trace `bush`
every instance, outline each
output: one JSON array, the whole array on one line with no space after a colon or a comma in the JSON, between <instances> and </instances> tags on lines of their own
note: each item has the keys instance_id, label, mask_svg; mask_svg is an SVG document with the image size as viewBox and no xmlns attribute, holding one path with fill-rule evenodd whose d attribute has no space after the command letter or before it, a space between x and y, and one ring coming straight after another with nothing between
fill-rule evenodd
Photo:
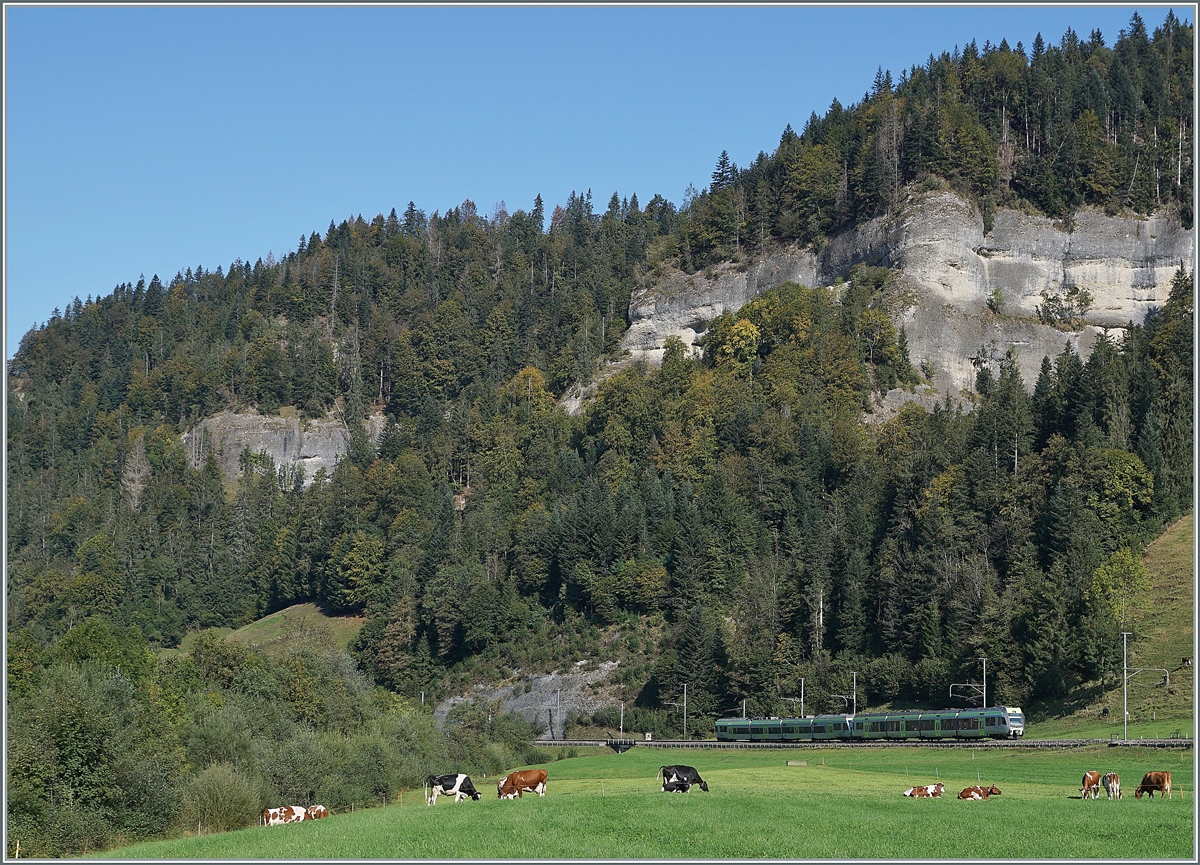
<instances>
[{"instance_id":1,"label":"bush","mask_svg":"<svg viewBox=\"0 0 1200 865\"><path fill-rule=\"evenodd\" d=\"M229 764L221 763L210 767L186 785L183 791L181 817L182 826L185 831L198 824L204 830L220 832L252 825L259 815L260 793L257 784Z\"/></svg>"}]
</instances>

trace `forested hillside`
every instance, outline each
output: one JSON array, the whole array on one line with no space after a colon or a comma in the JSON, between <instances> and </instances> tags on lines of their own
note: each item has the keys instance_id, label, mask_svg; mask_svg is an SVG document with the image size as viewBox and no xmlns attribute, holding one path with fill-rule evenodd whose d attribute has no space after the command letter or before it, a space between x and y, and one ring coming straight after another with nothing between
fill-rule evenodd
<instances>
[{"instance_id":1,"label":"forested hillside","mask_svg":"<svg viewBox=\"0 0 1200 865\"><path fill-rule=\"evenodd\" d=\"M618 674L640 711L665 713L687 684L689 730L700 732L742 698L751 712L776 714L805 678L810 712L839 709L853 669L861 703L939 699L986 654L995 701L1016 704L1069 691L1119 658L1122 611L1145 580L1137 561L1143 545L1192 504L1193 276L1180 270L1164 307L1082 359L1069 350L1044 362L1037 382L1022 382L1012 361L979 369L974 406L908 407L879 427L863 423L872 392L920 382L899 329L880 303L890 272L859 266L835 287L785 285L710 323L701 359L670 343L660 369L633 366L605 379L582 415L567 416L556 399L618 352L631 294L666 266L692 269L785 242L814 243L889 206L905 184L938 175L968 191L980 207L1021 206L1066 219L1080 206L1192 212L1192 29L1171 16L1151 37L1137 17L1113 48L1068 33L1056 47L969 46L890 80L883 72L860 104L833 107L743 171L721 154L711 186L682 203L614 194L600 211L587 191L546 214L540 195L529 209L480 215L471 202L431 216L416 207L330 225L284 256L139 281L73 304L24 337L7 375L9 822L29 852L61 853L190 826L210 802L325 799L337 806L368 802L433 770L507 768L531 733L518 719L483 710L458 717L447 745L416 698L613 651L611 639L637 658ZM247 452L239 480L227 484L214 462L191 468L179 436L224 407L273 413L290 406L306 417L341 416L352 431L350 454L330 473L306 479ZM155 655L195 628L238 625L303 600L367 617L349 656L314 643L284 662L209 638L184 655ZM375 442L362 421L372 411L388 418Z\"/></svg>"}]
</instances>

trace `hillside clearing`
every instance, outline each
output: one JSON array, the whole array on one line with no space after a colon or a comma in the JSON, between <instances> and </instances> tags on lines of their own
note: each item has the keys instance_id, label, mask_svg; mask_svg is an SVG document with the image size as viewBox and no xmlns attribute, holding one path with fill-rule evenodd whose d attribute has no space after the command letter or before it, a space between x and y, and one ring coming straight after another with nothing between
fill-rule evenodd
<instances>
[{"instance_id":1,"label":"hillside clearing","mask_svg":"<svg viewBox=\"0 0 1200 865\"><path fill-rule=\"evenodd\" d=\"M1140 668L1147 670L1132 677L1128 683L1129 738L1166 738L1177 732L1194 737L1194 672L1182 666L1183 658L1193 658L1195 602L1195 580L1193 560L1195 542L1193 516L1191 512L1174 523L1148 546L1142 559L1153 581L1145 610L1134 611L1126 628L1131 634L1128 647L1128 666L1131 672ZM1068 699L1027 707L1028 736L1039 738L1106 738L1123 736L1122 712L1122 657L1112 659L1112 673L1102 682L1088 683ZM1169 673L1170 685L1162 684L1165 670ZM1104 708L1109 709L1107 719L1099 718Z\"/></svg>"}]
</instances>

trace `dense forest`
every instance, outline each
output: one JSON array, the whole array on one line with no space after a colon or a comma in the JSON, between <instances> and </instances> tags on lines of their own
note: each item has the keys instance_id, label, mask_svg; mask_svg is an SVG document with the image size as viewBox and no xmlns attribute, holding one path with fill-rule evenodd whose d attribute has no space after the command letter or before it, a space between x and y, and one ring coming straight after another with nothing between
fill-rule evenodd
<instances>
[{"instance_id":1,"label":"dense forest","mask_svg":"<svg viewBox=\"0 0 1200 865\"><path fill-rule=\"evenodd\" d=\"M986 655L995 702L1019 704L1064 693L1113 669L1120 656L1121 619L1146 580L1137 553L1164 525L1192 507L1193 274L1179 270L1165 305L1082 359L1070 350L1044 361L1037 382L1023 382L1011 357L980 366L971 401L906 407L884 424L864 421L871 394L922 381L882 301L891 273L860 265L832 288L786 284L709 323L700 358L671 341L659 369L633 363L604 378L581 415L567 415L557 399L619 355L631 296L669 268L692 270L785 243L811 244L895 206L915 184L949 183L981 208L1022 207L1065 220L1084 205L1142 213L1174 208L1191 225L1193 29L1170 14L1151 36L1137 15L1113 46L1067 33L1057 46L968 46L905 72L896 83L883 70L858 105L835 105L742 170L721 153L709 186L681 203L614 194L600 211L588 190L555 207L479 214L470 200L443 214L408 208L307 234L287 256L150 278L70 305L24 337L7 373L8 818L26 853L63 854L186 828L240 826L265 804L316 801L338 808L381 801L432 771L499 771L529 757L530 725L491 706L466 706L439 732L425 704L479 681L620 654L619 678L644 729L676 729L669 708L687 684L689 732L702 735L736 702L774 714L806 679L809 711L837 710L853 669L863 704L938 700ZM342 418L352 434L347 456L312 479L247 451L234 483L212 461L190 465L180 435L223 408ZM283 659L206 635L184 652L176 648L189 630L239 626L302 600L366 619L348 654L301 634ZM363 422L372 412L386 419L376 440Z\"/></svg>"}]
</instances>

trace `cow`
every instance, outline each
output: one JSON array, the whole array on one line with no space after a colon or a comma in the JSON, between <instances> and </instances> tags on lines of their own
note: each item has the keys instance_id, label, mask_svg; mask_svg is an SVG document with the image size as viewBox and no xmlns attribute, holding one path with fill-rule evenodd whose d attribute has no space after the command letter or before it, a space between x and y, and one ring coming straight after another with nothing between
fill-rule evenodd
<instances>
[{"instance_id":1,"label":"cow","mask_svg":"<svg viewBox=\"0 0 1200 865\"><path fill-rule=\"evenodd\" d=\"M329 816L328 810L323 805L312 805L307 810L307 815L306 819L322 819Z\"/></svg>"},{"instance_id":2,"label":"cow","mask_svg":"<svg viewBox=\"0 0 1200 865\"><path fill-rule=\"evenodd\" d=\"M469 798L478 801L482 796L474 787L469 776L461 773L436 776L429 776L426 782L428 790L426 797L428 806L435 804L438 795L454 796L454 802Z\"/></svg>"},{"instance_id":3,"label":"cow","mask_svg":"<svg viewBox=\"0 0 1200 865\"><path fill-rule=\"evenodd\" d=\"M1118 773L1110 772L1103 776L1102 783L1106 791L1108 799L1121 799L1120 781Z\"/></svg>"},{"instance_id":4,"label":"cow","mask_svg":"<svg viewBox=\"0 0 1200 865\"><path fill-rule=\"evenodd\" d=\"M689 792L691 786L698 785L704 793L709 791L708 785L699 775L695 767L683 765L670 765L660 767L660 773L663 780L663 792L673 792L667 789L667 784L683 784L683 792Z\"/></svg>"},{"instance_id":5,"label":"cow","mask_svg":"<svg viewBox=\"0 0 1200 865\"><path fill-rule=\"evenodd\" d=\"M690 792L691 785L680 781L665 781L662 786L662 791L669 793L685 793Z\"/></svg>"},{"instance_id":6,"label":"cow","mask_svg":"<svg viewBox=\"0 0 1200 865\"><path fill-rule=\"evenodd\" d=\"M498 798L507 799L522 797L524 791L536 792L540 798L545 795L548 779L546 770L519 770L511 773L498 784Z\"/></svg>"},{"instance_id":7,"label":"cow","mask_svg":"<svg viewBox=\"0 0 1200 865\"><path fill-rule=\"evenodd\" d=\"M994 795L1001 795L1001 791L994 785L990 787L974 786L964 789L958 795L958 799L963 800L979 800L986 799Z\"/></svg>"},{"instance_id":8,"label":"cow","mask_svg":"<svg viewBox=\"0 0 1200 865\"><path fill-rule=\"evenodd\" d=\"M918 786L913 787L904 792L903 796L918 798L930 797L935 798L941 798L944 788L944 784L939 782L934 785Z\"/></svg>"},{"instance_id":9,"label":"cow","mask_svg":"<svg viewBox=\"0 0 1200 865\"><path fill-rule=\"evenodd\" d=\"M1191 668L1191 661L1190 657L1183 657L1181 665L1184 668Z\"/></svg>"},{"instance_id":10,"label":"cow","mask_svg":"<svg viewBox=\"0 0 1200 865\"><path fill-rule=\"evenodd\" d=\"M1088 771L1083 774L1081 791L1083 800L1087 800L1088 798L1097 799L1099 794L1101 783L1101 774L1097 771Z\"/></svg>"},{"instance_id":11,"label":"cow","mask_svg":"<svg viewBox=\"0 0 1200 865\"><path fill-rule=\"evenodd\" d=\"M271 826L302 821L306 819L310 819L308 809L295 805L264 809L260 819L260 825Z\"/></svg>"},{"instance_id":12,"label":"cow","mask_svg":"<svg viewBox=\"0 0 1200 865\"><path fill-rule=\"evenodd\" d=\"M1163 797L1172 798L1171 781L1171 773L1167 771L1153 771L1145 774L1140 785L1135 790L1135 798L1140 799L1143 793L1147 793L1149 798L1153 798L1154 791L1158 790Z\"/></svg>"}]
</instances>

